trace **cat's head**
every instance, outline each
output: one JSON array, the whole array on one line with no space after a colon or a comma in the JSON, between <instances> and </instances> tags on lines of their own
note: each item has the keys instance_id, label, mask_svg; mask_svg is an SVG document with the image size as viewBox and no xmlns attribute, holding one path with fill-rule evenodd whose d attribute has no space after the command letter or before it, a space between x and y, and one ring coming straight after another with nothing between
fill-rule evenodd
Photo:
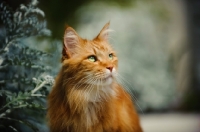
<instances>
[{"instance_id":1,"label":"cat's head","mask_svg":"<svg viewBox=\"0 0 200 132\"><path fill-rule=\"evenodd\" d=\"M77 80L78 80L82 83L96 85L108 85L112 84L116 74L118 60L115 52L111 46L108 42L109 32L109 23L107 23L102 29L98 35L92 40L82 39L84 38L79 37L79 36L73 28L69 27L66 28L64 35L63 47L62 56L62 61L70 66L70 70L72 70L76 71L76 75L73 75L75 79L78 78Z\"/></svg>"}]
</instances>

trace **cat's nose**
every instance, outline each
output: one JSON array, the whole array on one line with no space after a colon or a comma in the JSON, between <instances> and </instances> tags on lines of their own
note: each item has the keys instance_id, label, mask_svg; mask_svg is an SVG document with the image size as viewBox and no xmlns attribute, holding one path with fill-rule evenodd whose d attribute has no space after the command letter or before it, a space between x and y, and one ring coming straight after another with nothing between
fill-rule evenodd
<instances>
[{"instance_id":1,"label":"cat's nose","mask_svg":"<svg viewBox=\"0 0 200 132\"><path fill-rule=\"evenodd\" d=\"M112 72L113 68L112 66L111 66L107 67L106 68L111 71L109 72Z\"/></svg>"}]
</instances>

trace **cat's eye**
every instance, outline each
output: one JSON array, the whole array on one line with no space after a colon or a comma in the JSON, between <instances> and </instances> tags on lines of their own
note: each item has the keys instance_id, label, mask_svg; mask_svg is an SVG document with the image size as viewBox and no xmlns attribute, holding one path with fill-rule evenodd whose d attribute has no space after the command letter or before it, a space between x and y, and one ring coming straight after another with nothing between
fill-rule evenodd
<instances>
[{"instance_id":1,"label":"cat's eye","mask_svg":"<svg viewBox=\"0 0 200 132\"><path fill-rule=\"evenodd\" d=\"M109 59L112 60L113 58L113 54L111 54L113 53L109 54Z\"/></svg>"},{"instance_id":2,"label":"cat's eye","mask_svg":"<svg viewBox=\"0 0 200 132\"><path fill-rule=\"evenodd\" d=\"M92 62L98 61L97 60L96 56L92 55L88 57L88 60Z\"/></svg>"}]
</instances>

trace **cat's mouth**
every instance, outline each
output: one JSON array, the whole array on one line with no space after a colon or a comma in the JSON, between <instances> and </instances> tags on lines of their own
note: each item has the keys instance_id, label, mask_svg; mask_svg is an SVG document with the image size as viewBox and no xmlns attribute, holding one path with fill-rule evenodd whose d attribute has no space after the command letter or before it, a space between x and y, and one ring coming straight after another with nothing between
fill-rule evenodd
<instances>
[{"instance_id":1,"label":"cat's mouth","mask_svg":"<svg viewBox=\"0 0 200 132\"><path fill-rule=\"evenodd\" d=\"M106 80L110 78L113 78L113 75L112 74L108 75L108 76L103 79Z\"/></svg>"},{"instance_id":2,"label":"cat's mouth","mask_svg":"<svg viewBox=\"0 0 200 132\"><path fill-rule=\"evenodd\" d=\"M108 85L112 83L113 81L113 75L111 74L102 79L102 83L105 85Z\"/></svg>"},{"instance_id":3,"label":"cat's mouth","mask_svg":"<svg viewBox=\"0 0 200 132\"><path fill-rule=\"evenodd\" d=\"M103 85L108 85L112 84L114 77L115 76L111 74L107 74L109 75L103 76L99 78L93 79L96 81L89 81L85 82L88 84L97 85L105 86ZM89 80L91 80L90 78Z\"/></svg>"}]
</instances>

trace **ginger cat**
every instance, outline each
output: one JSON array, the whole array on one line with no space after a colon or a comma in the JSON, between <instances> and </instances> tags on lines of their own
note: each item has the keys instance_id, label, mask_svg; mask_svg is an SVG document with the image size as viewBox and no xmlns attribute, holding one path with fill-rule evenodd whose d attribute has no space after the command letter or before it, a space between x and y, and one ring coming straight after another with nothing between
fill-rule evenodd
<instances>
[{"instance_id":1,"label":"ginger cat","mask_svg":"<svg viewBox=\"0 0 200 132\"><path fill-rule=\"evenodd\" d=\"M64 36L62 63L62 68L56 79L54 86L48 98L48 118L51 132L142 132L137 113L129 95L116 81L118 60L115 52L109 44L108 39L109 23L107 23L100 32L93 40L89 40L79 37L73 28L67 27L65 31Z\"/></svg>"}]
</instances>

